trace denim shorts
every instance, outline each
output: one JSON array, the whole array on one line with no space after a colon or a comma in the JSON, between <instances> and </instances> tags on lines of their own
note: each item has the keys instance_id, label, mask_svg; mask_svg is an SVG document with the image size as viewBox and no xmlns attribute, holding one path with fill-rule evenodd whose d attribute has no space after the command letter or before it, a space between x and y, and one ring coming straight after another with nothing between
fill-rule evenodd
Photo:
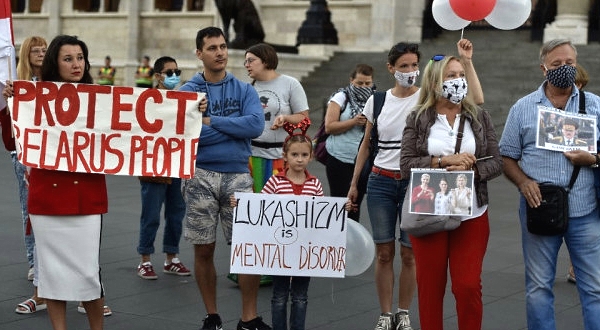
<instances>
[{"instance_id":1,"label":"denim shorts","mask_svg":"<svg viewBox=\"0 0 600 330\"><path fill-rule=\"evenodd\" d=\"M370 173L367 187L367 204L369 216L372 228L373 239L375 243L387 243L395 240L399 227L403 200L409 183L409 179L403 179L399 180L378 174ZM400 231L399 237L399 241L403 246L411 247L410 239L407 233Z\"/></svg>"},{"instance_id":2,"label":"denim shorts","mask_svg":"<svg viewBox=\"0 0 600 330\"><path fill-rule=\"evenodd\" d=\"M231 244L232 234L233 208L230 203L230 198L236 192L252 192L253 186L253 181L249 173L229 173L215 172L197 168L193 178L185 181L183 186L184 192L184 197L187 206L186 211L184 233L184 238L191 243L197 245L210 244L216 242L216 230L220 218L222 228L227 244Z\"/></svg>"}]
</instances>

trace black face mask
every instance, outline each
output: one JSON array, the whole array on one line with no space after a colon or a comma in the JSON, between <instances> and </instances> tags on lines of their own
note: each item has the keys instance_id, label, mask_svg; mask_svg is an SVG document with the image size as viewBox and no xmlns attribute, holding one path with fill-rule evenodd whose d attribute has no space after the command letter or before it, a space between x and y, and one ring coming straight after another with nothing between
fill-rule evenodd
<instances>
[{"instance_id":1,"label":"black face mask","mask_svg":"<svg viewBox=\"0 0 600 330\"><path fill-rule=\"evenodd\" d=\"M565 89L570 87L574 85L576 72L576 67L569 65L563 65L555 69L549 70L547 68L546 75L546 80L554 86L558 88Z\"/></svg>"}]
</instances>

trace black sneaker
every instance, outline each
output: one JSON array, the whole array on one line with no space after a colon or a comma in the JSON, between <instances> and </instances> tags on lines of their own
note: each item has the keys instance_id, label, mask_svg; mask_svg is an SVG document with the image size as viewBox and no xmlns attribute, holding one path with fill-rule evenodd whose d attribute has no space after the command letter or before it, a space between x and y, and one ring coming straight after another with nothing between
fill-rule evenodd
<instances>
[{"instance_id":1,"label":"black sneaker","mask_svg":"<svg viewBox=\"0 0 600 330\"><path fill-rule=\"evenodd\" d=\"M219 314L207 314L203 321L203 325L201 329L199 330L222 330L222 322L220 317Z\"/></svg>"},{"instance_id":2,"label":"black sneaker","mask_svg":"<svg viewBox=\"0 0 600 330\"><path fill-rule=\"evenodd\" d=\"M256 318L252 320L247 322L243 322L242 320L239 321L237 326L237 330L269 330L273 329L268 325L266 324L262 321L262 317L256 317Z\"/></svg>"}]
</instances>

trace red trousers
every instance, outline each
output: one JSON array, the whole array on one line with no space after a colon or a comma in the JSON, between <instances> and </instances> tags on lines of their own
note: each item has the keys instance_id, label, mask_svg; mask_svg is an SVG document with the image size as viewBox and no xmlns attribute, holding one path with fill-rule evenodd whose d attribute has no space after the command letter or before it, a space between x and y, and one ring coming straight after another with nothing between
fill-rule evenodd
<instances>
[{"instance_id":1,"label":"red trousers","mask_svg":"<svg viewBox=\"0 0 600 330\"><path fill-rule=\"evenodd\" d=\"M483 312L481 276L483 259L486 251L490 231L487 210L482 216L462 222L457 229L450 231L445 231L421 237L410 236L416 264L420 324L422 330L443 330L443 304L447 280L448 268L452 284L452 291L455 297L458 320L458 330L481 330Z\"/></svg>"}]
</instances>

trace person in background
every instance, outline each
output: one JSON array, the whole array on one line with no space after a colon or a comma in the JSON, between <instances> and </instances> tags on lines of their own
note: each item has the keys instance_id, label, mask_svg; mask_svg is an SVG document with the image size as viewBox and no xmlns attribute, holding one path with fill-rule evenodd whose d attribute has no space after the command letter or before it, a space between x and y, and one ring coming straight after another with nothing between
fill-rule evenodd
<instances>
[{"instance_id":1,"label":"person in background","mask_svg":"<svg viewBox=\"0 0 600 330\"><path fill-rule=\"evenodd\" d=\"M589 75L587 71L582 65L578 63L575 78L575 84L576 86L580 91L588 84L589 80ZM567 281L574 284L576 283L576 278L572 264L570 262L570 265L567 274Z\"/></svg>"},{"instance_id":2,"label":"person in background","mask_svg":"<svg viewBox=\"0 0 600 330\"><path fill-rule=\"evenodd\" d=\"M141 256L141 261L137 268L137 274L141 279L153 280L158 278L151 262L151 256L154 252L154 243L157 231L160 225L161 209L164 203L164 215L165 221L163 239L163 252L167 255L163 267L163 272L167 274L186 276L191 275L191 271L184 265L178 257L180 240L182 233L182 224L185 214L186 207L181 190L181 179L166 177L148 177L140 176L141 192L141 208L139 241L137 251ZM181 72L174 58L166 56L156 59L153 69L157 89L172 90L179 85Z\"/></svg>"},{"instance_id":3,"label":"person in background","mask_svg":"<svg viewBox=\"0 0 600 330\"><path fill-rule=\"evenodd\" d=\"M108 204L105 176L101 174L72 172L31 168L29 178L28 209L32 226L36 234L36 252L35 261L37 266L38 288L38 295L45 299L52 326L55 330L66 329L66 301L81 301L86 311L90 329L95 330L103 329L104 291L100 274L99 258L102 215L107 212ZM75 36L59 35L53 39L48 48L42 64L41 81L77 83L92 83L87 45ZM12 83L11 82L4 90L12 97Z\"/></svg>"},{"instance_id":4,"label":"person in background","mask_svg":"<svg viewBox=\"0 0 600 330\"><path fill-rule=\"evenodd\" d=\"M9 109L8 106L0 112L3 141L6 149L10 152L14 171L17 180L23 227L23 235L25 244L28 267L27 279L33 281L34 291L33 296L18 304L14 312L20 314L30 314L47 308L44 299L40 298L37 293L37 287L38 283L35 274L34 260L35 256L35 237L29 221L29 217L27 205L28 192L28 188L25 176L27 170L25 166L17 160L17 155ZM41 79L41 70L43 59L47 49L47 43L44 38L37 36L32 36L25 39L21 46L19 56L21 59L17 65L17 78L21 80L26 80L37 81Z\"/></svg>"},{"instance_id":5,"label":"person in background","mask_svg":"<svg viewBox=\"0 0 600 330\"><path fill-rule=\"evenodd\" d=\"M519 203L519 215L525 271L526 309L528 330L545 330L556 329L553 286L555 281L558 252L565 241L573 265L583 316L583 329L600 329L600 270L600 226L594 172L600 163L600 157L585 150L556 151L538 148L536 144L539 105L560 109L575 116L579 111L580 93L584 95L586 114L597 117L596 132L600 129L600 97L591 93L580 91L575 84L577 61L577 50L569 39L554 39L543 43L539 55L539 66L545 78L537 90L518 100L510 109L500 141L500 151L503 158L503 169L506 176L518 189L521 195ZM552 236L543 236L530 233L527 227L526 204L533 208L539 207L543 199L538 185L543 183L556 185L567 188L574 166L580 166L580 170L573 186L568 195L569 226L565 233Z\"/></svg>"},{"instance_id":6,"label":"person in background","mask_svg":"<svg viewBox=\"0 0 600 330\"><path fill-rule=\"evenodd\" d=\"M367 184L367 203L372 229L373 238L376 245L375 280L381 313L376 324L375 330L412 330L409 315L409 310L416 288L415 261L408 234L400 230L400 254L402 265L399 277L399 299L396 313L392 313L394 281L394 259L396 250L395 241L401 214L402 205L410 178L401 175L400 166L400 156L402 135L408 115L417 104L421 90L415 85L419 72L420 51L417 44L401 42L393 46L388 53L387 66L388 72L395 77L395 86L386 92L384 105L377 121L378 139L379 150L376 155ZM373 125L373 96L367 100L363 113L367 118L364 138L360 145L352 180L348 194L348 198L355 208L358 194L358 180L366 159L369 155L371 132ZM474 99L483 104L483 95L471 61L472 45L468 39L461 39L456 44L468 74L475 76L471 81L475 85L472 90Z\"/></svg>"},{"instance_id":7,"label":"person in background","mask_svg":"<svg viewBox=\"0 0 600 330\"><path fill-rule=\"evenodd\" d=\"M364 134L364 130L367 120L362 113L367 100L373 93L373 85L374 71L372 67L366 64L357 64L351 73L349 85L343 88L331 97L328 103L325 118L325 129L329 136L326 141L326 148L329 155L327 159L326 172L331 197L346 197L349 189L354 169L354 165L360 142ZM359 191L355 203L357 207L348 212L348 217L359 222L360 208L364 195L364 191Z\"/></svg>"},{"instance_id":8,"label":"person in background","mask_svg":"<svg viewBox=\"0 0 600 330\"><path fill-rule=\"evenodd\" d=\"M149 88L153 88L153 75L154 73L152 68L150 65L150 58L147 54L142 57L141 65L137 69L135 75L135 79L136 87Z\"/></svg>"},{"instance_id":9,"label":"person in background","mask_svg":"<svg viewBox=\"0 0 600 330\"><path fill-rule=\"evenodd\" d=\"M465 62L472 57L472 45L466 56L460 57L435 55L426 65L421 85L420 96L416 107L407 118L403 134L400 166L403 177L411 174L411 168L437 168L449 171L460 171L475 170L475 194L468 194L468 205L475 205L472 215L463 217L461 225L457 229L439 232L419 237L409 236L415 256L420 325L422 330L436 330L444 328L444 314L443 310L448 272L452 283L452 289L456 302L458 329L481 329L483 317L483 307L481 285L481 273L489 236L487 181L502 174L502 161L499 155L498 143L490 115L477 106L470 94L483 95L481 90L471 91L470 84L478 86L478 80L471 63L469 70ZM465 120L459 152L455 153L460 123ZM466 183L466 176L461 172L456 179L459 187ZM493 157L480 161L475 160L485 156Z\"/></svg>"},{"instance_id":10,"label":"person in background","mask_svg":"<svg viewBox=\"0 0 600 330\"><path fill-rule=\"evenodd\" d=\"M196 55L203 63L204 71L196 74L178 90L207 93L208 107L203 116L194 177L184 183L184 196L187 206L184 233L185 239L194 244L194 269L197 282L207 314L203 321L202 330L213 330L222 329L222 322L217 306L217 279L214 258L217 225L220 220L227 243L231 245L233 218L233 208L230 203L230 196L237 192L253 192L253 181L249 174L248 161L251 154L250 141L262 134L264 127L264 115L258 95L252 86L237 79L226 71L228 59L228 48L222 29L215 27L207 27L198 31L196 38ZM257 299L260 280L260 275L239 274L238 281L242 299L242 314L236 329L271 330L257 314Z\"/></svg>"},{"instance_id":11,"label":"person in background","mask_svg":"<svg viewBox=\"0 0 600 330\"><path fill-rule=\"evenodd\" d=\"M17 66L17 78L21 80L38 81L41 79L41 70L43 59L47 49L47 42L44 38L37 36L32 36L25 39L21 46L19 56L20 60ZM29 269L27 277L29 281L33 281L34 273L34 257L35 239L34 234L28 222L28 211L27 207L28 189L25 178L26 167L17 160L17 153L13 148L10 152L19 190L19 198L22 214L23 228L25 244ZM7 128L10 133L10 121Z\"/></svg>"},{"instance_id":12,"label":"person in background","mask_svg":"<svg viewBox=\"0 0 600 330\"><path fill-rule=\"evenodd\" d=\"M115 68L111 66L111 57L107 55L105 58L105 65L101 68L99 70L97 83L101 85L114 85L114 78L116 73L116 69Z\"/></svg>"}]
</instances>

